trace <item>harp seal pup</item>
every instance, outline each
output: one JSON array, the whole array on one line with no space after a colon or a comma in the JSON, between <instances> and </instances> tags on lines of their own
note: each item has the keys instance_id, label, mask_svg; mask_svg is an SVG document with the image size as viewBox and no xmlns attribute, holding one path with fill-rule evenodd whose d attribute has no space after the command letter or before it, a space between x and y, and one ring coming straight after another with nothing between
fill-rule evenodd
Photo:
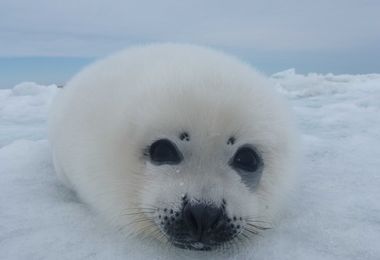
<instances>
[{"instance_id":1,"label":"harp seal pup","mask_svg":"<svg viewBox=\"0 0 380 260\"><path fill-rule=\"evenodd\" d=\"M130 235L142 236L173 244L180 248L195 250L211 250L253 239L254 235L267 228L272 223L279 208L292 186L295 171L296 153L295 129L288 107L274 91L267 79L248 65L231 56L205 47L172 43L133 47L112 55L89 66L74 77L58 95L51 110L49 136L56 171L64 183L78 194L80 198L112 223Z\"/></svg>"}]
</instances>

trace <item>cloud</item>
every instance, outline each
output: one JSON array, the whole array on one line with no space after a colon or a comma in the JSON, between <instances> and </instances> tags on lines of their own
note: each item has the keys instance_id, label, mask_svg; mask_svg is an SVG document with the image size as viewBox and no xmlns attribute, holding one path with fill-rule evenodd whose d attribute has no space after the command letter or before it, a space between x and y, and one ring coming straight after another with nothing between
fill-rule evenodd
<instances>
[{"instance_id":1,"label":"cloud","mask_svg":"<svg viewBox=\"0 0 380 260\"><path fill-rule=\"evenodd\" d=\"M213 0L203 1L199 0L187 1L164 0L158 1L128 1L82 0L50 1L44 0L24 1L2 0L0 4L0 56L100 56L128 45L156 41L176 41L196 43L243 50L268 51L316 51L353 51L364 48L377 50L380 43L380 20L377 15L380 8L380 1L345 1L341 0L331 1L298 1L294 0L284 1L221 1Z\"/></svg>"}]
</instances>

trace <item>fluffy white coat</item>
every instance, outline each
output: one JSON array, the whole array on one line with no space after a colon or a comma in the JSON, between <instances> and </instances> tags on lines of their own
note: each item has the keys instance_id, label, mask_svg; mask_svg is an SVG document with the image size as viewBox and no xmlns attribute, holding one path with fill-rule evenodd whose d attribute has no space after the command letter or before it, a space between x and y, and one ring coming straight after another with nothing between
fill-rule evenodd
<instances>
[{"instance_id":1,"label":"fluffy white coat","mask_svg":"<svg viewBox=\"0 0 380 260\"><path fill-rule=\"evenodd\" d=\"M99 61L83 70L68 83L56 99L50 117L50 128L49 137L52 147L56 171L66 184L78 193L81 199L99 212L116 225L122 227L131 234L145 233L149 236L154 234L156 215L143 209L168 205L179 207L181 198L185 193L197 199L219 203L223 198L228 201L227 210L230 215L255 216L270 223L280 203L292 185L295 168L295 145L293 124L286 105L274 92L268 81L248 65L228 55L203 47L179 44L154 44L128 49ZM263 157L264 165L261 180L254 191L248 189L228 163L238 147L245 144L253 144ZM167 138L175 142L184 155L183 163L175 166L166 165L160 166L151 164L144 153L149 145L158 138ZM133 220L137 217L129 213L134 211L152 224L149 230ZM189 142L182 142L178 137L181 132L188 132L191 138ZM226 145L227 140L233 135L236 139L235 145Z\"/></svg>"}]
</instances>

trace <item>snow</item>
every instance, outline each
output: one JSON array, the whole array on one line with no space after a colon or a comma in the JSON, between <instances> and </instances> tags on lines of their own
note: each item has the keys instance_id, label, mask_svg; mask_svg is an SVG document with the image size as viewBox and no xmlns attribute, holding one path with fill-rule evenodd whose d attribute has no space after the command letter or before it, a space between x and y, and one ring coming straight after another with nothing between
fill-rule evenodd
<instances>
[{"instance_id":1,"label":"snow","mask_svg":"<svg viewBox=\"0 0 380 260\"><path fill-rule=\"evenodd\" d=\"M52 98L59 90L55 85L43 86L29 82L20 84L11 89L0 90L0 259L179 259L204 258L271 259L380 259L380 74L356 75L309 74L301 76L292 69L274 74L271 78L278 90L290 100L296 114L302 138L304 157L300 169L300 183L279 224L273 229L266 232L247 249L235 250L236 255L217 256L212 253L197 253L165 248L153 243L143 243L135 239L123 237L77 199L75 195L60 184L54 174L49 147L46 137L46 118Z\"/></svg>"}]
</instances>

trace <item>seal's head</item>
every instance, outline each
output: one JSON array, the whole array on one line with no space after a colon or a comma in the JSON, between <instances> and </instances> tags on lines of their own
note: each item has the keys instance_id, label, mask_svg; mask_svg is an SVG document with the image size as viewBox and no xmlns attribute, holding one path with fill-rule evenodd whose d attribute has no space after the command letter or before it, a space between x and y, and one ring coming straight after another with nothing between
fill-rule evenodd
<instances>
[{"instance_id":1,"label":"seal's head","mask_svg":"<svg viewBox=\"0 0 380 260\"><path fill-rule=\"evenodd\" d=\"M222 247L232 242L248 239L269 225L281 200L289 188L294 170L293 129L286 107L271 88L267 80L247 65L229 56L209 49L187 45L161 44L130 49L110 57L91 66L72 80L66 88L55 109L51 135L57 168L64 169L64 176L82 198L128 232L168 241L181 248L200 250L208 250Z\"/></svg>"}]
</instances>

